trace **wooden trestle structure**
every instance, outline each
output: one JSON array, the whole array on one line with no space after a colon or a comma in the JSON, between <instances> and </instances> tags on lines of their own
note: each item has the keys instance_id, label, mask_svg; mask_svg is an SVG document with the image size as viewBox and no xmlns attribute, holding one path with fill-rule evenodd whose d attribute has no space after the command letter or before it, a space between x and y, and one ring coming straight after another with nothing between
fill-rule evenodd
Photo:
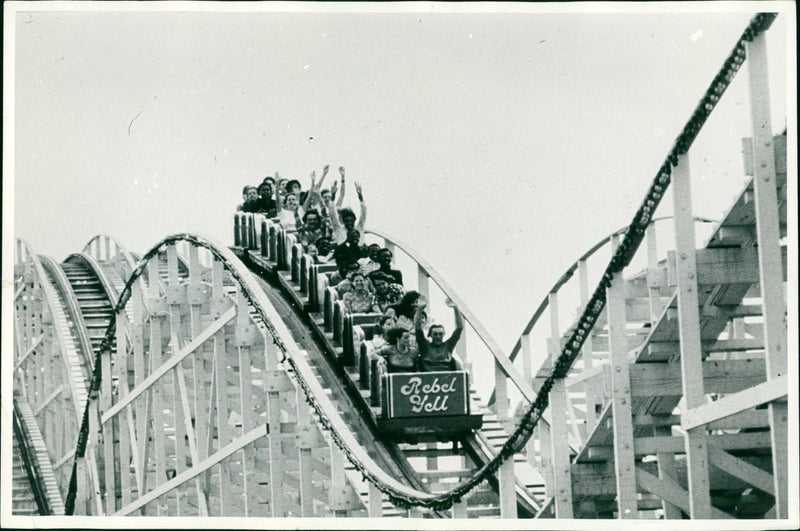
<instances>
[{"instance_id":1,"label":"wooden trestle structure","mask_svg":"<svg viewBox=\"0 0 800 531\"><path fill-rule=\"evenodd\" d=\"M370 398L369 363L359 346L366 334L325 285L324 269L303 254L294 237L256 214L237 214L233 250L193 235L171 235L139 258L108 236L98 236L61 264L16 242L14 305L14 514L148 515L286 517L365 517L718 518L787 519L798 506L788 493L789 471L788 402L793 399L787 372L787 135L774 136L770 121L764 32L746 42L753 134L742 145L744 173L751 177L703 247L696 248L689 152L677 156L671 173L675 242L660 252L653 222L646 223L646 269L615 274L605 289L605 307L583 340L578 359L564 371L559 359L583 321L563 327L558 314L560 289L578 271L579 312L590 303L588 252L556 285L534 315L510 355L504 354L466 305L430 264L394 238L374 232L370 237L413 260L418 272L416 288L434 300L449 297L459 305L469 325L456 350L468 368L486 362L494 368L494 385L488 401L473 389L473 410L484 413L483 429L456 443L396 444L376 440L368 422L370 413L352 404L351 392ZM543 384L549 391L548 407L534 429L504 458L504 442L518 429L519 413L535 400ZM446 499L452 487L496 462L491 474L463 496ZM547 359L536 366L531 342L537 334L548 337ZM617 233L607 241L613 252L624 243ZM351 390L337 371L347 371L357 387Z\"/></svg>"}]
</instances>

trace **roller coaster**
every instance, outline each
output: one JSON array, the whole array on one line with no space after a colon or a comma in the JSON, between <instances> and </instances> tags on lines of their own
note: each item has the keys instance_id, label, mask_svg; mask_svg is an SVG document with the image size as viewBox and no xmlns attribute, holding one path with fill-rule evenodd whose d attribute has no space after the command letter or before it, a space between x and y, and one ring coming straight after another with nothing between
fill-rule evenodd
<instances>
[{"instance_id":1,"label":"roller coaster","mask_svg":"<svg viewBox=\"0 0 800 531\"><path fill-rule=\"evenodd\" d=\"M764 35L776 15L760 13L751 20L664 160L630 224L591 247L559 278L533 314L512 350L506 355L466 304L435 269L407 244L384 232L368 231L367 237L412 261L417 271L416 289L432 301L453 300L467 323L455 350L464 371L425 392L458 392L460 409L449 417L397 415L389 380L370 351L376 316L348 314L326 281L330 266L314 262L290 232L260 214L234 214L232 248L195 234L169 235L139 257L108 235L98 235L60 264L17 239L14 266L13 426L13 448L13 515L492 518L786 519L798 508L789 495L788 404L794 399L787 373L787 135L773 135L768 97ZM696 219L692 211L689 160L691 144L743 63L749 66L752 136L743 142L742 158L746 183L720 221ZM656 223L671 223L676 241L664 252L656 243ZM656 208L671 184L674 214L656 219ZM565 328L559 318L560 295L579 312ZM695 248L695 223L714 225L706 245ZM480 375L489 392L479 393L473 368L480 365L494 370ZM641 244L646 243L642 269L629 271ZM532 344L544 341L547 353L537 362ZM592 291L590 267L609 255L593 275L599 280Z\"/></svg>"}]
</instances>

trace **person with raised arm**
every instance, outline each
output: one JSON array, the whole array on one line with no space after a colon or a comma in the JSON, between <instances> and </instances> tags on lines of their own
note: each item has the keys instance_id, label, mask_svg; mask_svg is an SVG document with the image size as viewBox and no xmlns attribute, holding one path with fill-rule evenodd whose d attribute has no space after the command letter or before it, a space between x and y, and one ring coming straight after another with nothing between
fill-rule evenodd
<instances>
[{"instance_id":1,"label":"person with raised arm","mask_svg":"<svg viewBox=\"0 0 800 531\"><path fill-rule=\"evenodd\" d=\"M422 371L430 372L435 371L449 371L456 370L457 366L452 354L462 333L463 327L463 318L460 312L453 302L449 298L444 302L454 310L456 328L448 339L444 340L445 328L440 324L434 324L429 327L428 334L430 341L426 338L422 328L424 303L417 303L415 317L415 335L420 353L420 367Z\"/></svg>"},{"instance_id":2,"label":"person with raised arm","mask_svg":"<svg viewBox=\"0 0 800 531\"><path fill-rule=\"evenodd\" d=\"M327 228L322 222L319 214L316 210L312 209L305 212L301 223L297 228L297 236L299 243L301 243L305 251L308 251L311 245L316 245L317 241L324 237L329 237L330 235Z\"/></svg>"},{"instance_id":3,"label":"person with raised arm","mask_svg":"<svg viewBox=\"0 0 800 531\"><path fill-rule=\"evenodd\" d=\"M349 231L353 229L357 229L361 235L360 243L364 244L364 230L367 214L367 208L364 200L362 187L359 182L355 182L356 190L360 204L360 217L356 226L356 214L349 208L344 208L337 211L333 204L329 205L329 211L333 232L333 240L338 244L342 243L347 240ZM344 181L344 167L340 167L339 170L342 177L342 184ZM342 197L344 193L344 184L342 186Z\"/></svg>"}]
</instances>

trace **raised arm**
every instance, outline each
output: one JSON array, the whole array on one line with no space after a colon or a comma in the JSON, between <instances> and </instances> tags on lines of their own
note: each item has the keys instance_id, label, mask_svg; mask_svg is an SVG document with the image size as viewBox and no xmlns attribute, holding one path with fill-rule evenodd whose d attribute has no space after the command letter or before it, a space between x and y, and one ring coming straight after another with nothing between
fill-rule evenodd
<instances>
[{"instance_id":1,"label":"raised arm","mask_svg":"<svg viewBox=\"0 0 800 531\"><path fill-rule=\"evenodd\" d=\"M339 218L338 209L337 205L332 201L328 205L329 216L331 223L331 227L334 234L338 231L341 226L341 222Z\"/></svg>"},{"instance_id":2,"label":"raised arm","mask_svg":"<svg viewBox=\"0 0 800 531\"><path fill-rule=\"evenodd\" d=\"M311 186L306 196L305 200L301 205L304 211L308 211L309 207L312 203L312 199L316 190L316 172L312 170L311 177Z\"/></svg>"},{"instance_id":3,"label":"raised arm","mask_svg":"<svg viewBox=\"0 0 800 531\"><path fill-rule=\"evenodd\" d=\"M359 182L354 182L355 185L360 205L360 214L358 223L357 228L362 235L364 234L364 229L366 221L367 215L367 207L363 197L363 190Z\"/></svg>"},{"instance_id":4,"label":"raised arm","mask_svg":"<svg viewBox=\"0 0 800 531\"><path fill-rule=\"evenodd\" d=\"M346 189L345 184L345 169L342 165L338 168L340 175L340 183L341 193L337 201L337 207L341 207L343 203L344 198Z\"/></svg>"},{"instance_id":5,"label":"raised arm","mask_svg":"<svg viewBox=\"0 0 800 531\"><path fill-rule=\"evenodd\" d=\"M454 349L456 344L461 336L464 326L464 322L463 317L461 313L455 305L452 300L448 299L444 302L453 309L455 318L455 329L451 335L446 341L450 349Z\"/></svg>"}]
</instances>

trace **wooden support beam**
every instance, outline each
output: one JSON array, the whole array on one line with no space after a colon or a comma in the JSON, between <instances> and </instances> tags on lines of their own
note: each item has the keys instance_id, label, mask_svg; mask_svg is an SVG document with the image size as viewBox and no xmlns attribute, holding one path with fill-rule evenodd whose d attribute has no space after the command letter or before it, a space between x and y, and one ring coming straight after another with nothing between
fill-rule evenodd
<instances>
[{"instance_id":1,"label":"wooden support beam","mask_svg":"<svg viewBox=\"0 0 800 531\"><path fill-rule=\"evenodd\" d=\"M705 392L723 394L734 393L765 381L765 364L763 359L744 359L742 360L728 360L706 361L702 363L703 382ZM682 392L681 367L679 363L649 363L631 365L630 370L631 392L634 397L669 396L681 396Z\"/></svg>"},{"instance_id":2,"label":"wooden support beam","mask_svg":"<svg viewBox=\"0 0 800 531\"><path fill-rule=\"evenodd\" d=\"M637 467L636 474L637 484L645 490L652 493L673 505L679 508L688 514L691 510L690 495L673 480L668 478L659 478ZM723 519L732 518L728 514L713 507L709 508L709 518Z\"/></svg>"},{"instance_id":3,"label":"wooden support beam","mask_svg":"<svg viewBox=\"0 0 800 531\"><path fill-rule=\"evenodd\" d=\"M585 386L586 404L586 431L590 433L593 429L598 419L598 410L602 405L602 399L598 389L600 386L594 381L588 381ZM578 264L580 300L582 306L588 305L589 297L588 268L586 260L580 260ZM586 338L582 347L581 354L584 364L584 373L590 372L595 369L595 360L592 334L590 333ZM569 382L565 385L569 386Z\"/></svg>"},{"instance_id":4,"label":"wooden support beam","mask_svg":"<svg viewBox=\"0 0 800 531\"><path fill-rule=\"evenodd\" d=\"M746 432L744 433L713 435L706 436L708 441L712 441L720 448L727 450L749 450L770 448L768 432ZM654 455L665 452L677 454L684 453L685 449L683 445L684 439L680 436L657 436L653 437L637 437L634 443L636 456L640 457L648 455Z\"/></svg>"},{"instance_id":5,"label":"wooden support beam","mask_svg":"<svg viewBox=\"0 0 800 531\"><path fill-rule=\"evenodd\" d=\"M732 284L750 284L759 282L759 267L757 251L754 247L745 247L743 248L709 248L696 250L696 256L698 271L698 284L703 285ZM784 270L781 266L780 275L784 275Z\"/></svg>"},{"instance_id":6,"label":"wooden support beam","mask_svg":"<svg viewBox=\"0 0 800 531\"><path fill-rule=\"evenodd\" d=\"M573 518L572 495L572 483L570 469L569 440L565 422L559 422L560 419L566 419L567 401L565 383L564 379L556 379L550 392L550 412L554 421L550 428L550 446L556 518ZM556 293L549 293L550 320L551 328L548 343L549 356L554 363L560 354L559 341L560 335L558 321L558 299Z\"/></svg>"},{"instance_id":7,"label":"wooden support beam","mask_svg":"<svg viewBox=\"0 0 800 531\"><path fill-rule=\"evenodd\" d=\"M710 464L731 475L740 479L769 494L774 495L774 479L773 475L747 462L732 455L720 448L715 443L709 443L709 452Z\"/></svg>"},{"instance_id":8,"label":"wooden support beam","mask_svg":"<svg viewBox=\"0 0 800 531\"><path fill-rule=\"evenodd\" d=\"M64 391L63 385L60 385L51 393L43 400L41 401L33 411L34 416L38 416L41 411L45 408L56 398Z\"/></svg>"},{"instance_id":9,"label":"wooden support beam","mask_svg":"<svg viewBox=\"0 0 800 531\"><path fill-rule=\"evenodd\" d=\"M165 482L127 506L116 512L113 516L123 516L128 515L170 491L209 469L242 448L267 434L267 425L261 425L233 441L190 469Z\"/></svg>"},{"instance_id":10,"label":"wooden support beam","mask_svg":"<svg viewBox=\"0 0 800 531\"><path fill-rule=\"evenodd\" d=\"M671 452L657 452L658 475L659 479L668 481L677 482L677 471L675 459L675 454ZM663 499L662 504L665 519L673 520L682 518L682 513L679 507ZM671 427L658 427L654 429L657 436L671 436Z\"/></svg>"},{"instance_id":11,"label":"wooden support beam","mask_svg":"<svg viewBox=\"0 0 800 531\"><path fill-rule=\"evenodd\" d=\"M767 350L767 378L769 382L787 377L787 332L785 323L784 280L780 242L780 219L776 183L777 179L770 110L766 39L765 32L761 32L746 44L750 98L751 122L754 138L753 145L756 228L758 243L759 281L764 309L764 338ZM768 407L770 419L773 448L773 465L777 519L788 518L788 407L786 403L771 403Z\"/></svg>"},{"instance_id":12,"label":"wooden support beam","mask_svg":"<svg viewBox=\"0 0 800 531\"><path fill-rule=\"evenodd\" d=\"M677 292L683 392L687 407L693 408L705 403L702 369L701 334L700 330L694 222L691 199L691 188L688 155L681 155L672 172ZM686 431L686 447L689 484L689 516L694 519L707 519L712 517L707 465L708 459L704 427Z\"/></svg>"},{"instance_id":13,"label":"wooden support beam","mask_svg":"<svg viewBox=\"0 0 800 531\"><path fill-rule=\"evenodd\" d=\"M19 356L15 364L14 369L18 370L28 357L32 353L33 353L45 337L44 334L40 334L35 338L33 342L26 350L23 354Z\"/></svg>"},{"instance_id":14,"label":"wooden support beam","mask_svg":"<svg viewBox=\"0 0 800 531\"><path fill-rule=\"evenodd\" d=\"M170 358L167 362L159 366L154 370L127 395L124 399L119 401L102 415L101 422L105 423L125 407L133 400L146 391L152 386L154 382L170 371L186 357L191 354L236 316L236 309L232 306L226 312L203 331L200 335L196 337L178 353Z\"/></svg>"},{"instance_id":15,"label":"wooden support beam","mask_svg":"<svg viewBox=\"0 0 800 531\"><path fill-rule=\"evenodd\" d=\"M770 380L739 392L728 395L718 400L688 409L682 416L682 428L687 430L703 426L709 423L755 407L759 405L776 401L788 396L788 376L784 376Z\"/></svg>"},{"instance_id":16,"label":"wooden support beam","mask_svg":"<svg viewBox=\"0 0 800 531\"><path fill-rule=\"evenodd\" d=\"M625 303L624 288L625 280L621 271L612 280L611 285L607 290L607 302L606 306L609 326L609 341L611 364L611 391L613 443L618 511L618 517L622 519L638 518L634 454L634 447L631 402L631 388L629 374L628 347L626 336ZM613 247L618 247L618 240L615 236Z\"/></svg>"}]
</instances>

